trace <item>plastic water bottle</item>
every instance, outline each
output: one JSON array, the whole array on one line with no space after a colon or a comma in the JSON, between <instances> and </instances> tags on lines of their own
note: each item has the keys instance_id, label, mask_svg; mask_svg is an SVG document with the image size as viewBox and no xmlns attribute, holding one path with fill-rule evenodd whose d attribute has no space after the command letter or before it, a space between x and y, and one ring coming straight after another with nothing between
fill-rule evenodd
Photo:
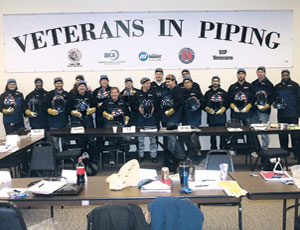
<instances>
[{"instance_id":1,"label":"plastic water bottle","mask_svg":"<svg viewBox=\"0 0 300 230\"><path fill-rule=\"evenodd\" d=\"M84 184L85 184L85 167L82 161L82 157L79 157L78 160L78 162L76 166L77 180L77 185Z\"/></svg>"}]
</instances>

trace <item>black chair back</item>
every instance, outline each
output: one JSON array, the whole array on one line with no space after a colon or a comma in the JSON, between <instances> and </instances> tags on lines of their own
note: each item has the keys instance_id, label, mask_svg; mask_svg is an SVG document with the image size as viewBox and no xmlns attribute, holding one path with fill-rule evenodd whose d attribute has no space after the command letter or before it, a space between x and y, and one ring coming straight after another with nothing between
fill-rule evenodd
<instances>
[{"instance_id":1,"label":"black chair back","mask_svg":"<svg viewBox=\"0 0 300 230\"><path fill-rule=\"evenodd\" d=\"M227 163L228 165L228 172L234 172L234 166L232 158L230 154L227 150L212 150L207 153L205 165L204 169L207 170L220 170L219 165L223 163Z\"/></svg>"},{"instance_id":2,"label":"black chair back","mask_svg":"<svg viewBox=\"0 0 300 230\"><path fill-rule=\"evenodd\" d=\"M260 154L261 149L261 145L257 135L255 132L255 130L251 127L250 126L250 131L251 143L253 147L253 150L259 154Z\"/></svg>"},{"instance_id":3,"label":"black chair back","mask_svg":"<svg viewBox=\"0 0 300 230\"><path fill-rule=\"evenodd\" d=\"M8 202L0 202L0 221L1 225L0 229L3 230L27 230L27 228L21 213L12 203Z\"/></svg>"}]
</instances>

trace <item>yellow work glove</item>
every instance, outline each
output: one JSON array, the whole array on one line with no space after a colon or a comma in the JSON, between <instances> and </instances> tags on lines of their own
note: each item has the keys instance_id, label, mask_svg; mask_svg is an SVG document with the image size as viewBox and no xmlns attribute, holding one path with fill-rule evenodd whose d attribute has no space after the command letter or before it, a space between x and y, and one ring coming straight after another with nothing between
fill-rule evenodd
<instances>
[{"instance_id":1,"label":"yellow work glove","mask_svg":"<svg viewBox=\"0 0 300 230\"><path fill-rule=\"evenodd\" d=\"M81 118L82 116L81 112L80 112L77 110L72 110L71 113L71 115L76 117Z\"/></svg>"},{"instance_id":2,"label":"yellow work glove","mask_svg":"<svg viewBox=\"0 0 300 230\"><path fill-rule=\"evenodd\" d=\"M89 108L86 113L88 115L95 113L96 109L95 107L91 107L93 108Z\"/></svg>"},{"instance_id":3,"label":"yellow work glove","mask_svg":"<svg viewBox=\"0 0 300 230\"><path fill-rule=\"evenodd\" d=\"M270 106L271 105L267 104L263 106L261 105L257 105L257 108L262 112L270 108Z\"/></svg>"},{"instance_id":4,"label":"yellow work glove","mask_svg":"<svg viewBox=\"0 0 300 230\"><path fill-rule=\"evenodd\" d=\"M104 117L108 120L113 120L113 116L105 111L103 113L103 117Z\"/></svg>"},{"instance_id":5,"label":"yellow work glove","mask_svg":"<svg viewBox=\"0 0 300 230\"><path fill-rule=\"evenodd\" d=\"M99 103L97 103L97 107L100 108L101 107L103 103L101 102Z\"/></svg>"},{"instance_id":6,"label":"yellow work glove","mask_svg":"<svg viewBox=\"0 0 300 230\"><path fill-rule=\"evenodd\" d=\"M226 110L226 108L224 106L220 108L216 113L218 115L222 115Z\"/></svg>"},{"instance_id":7,"label":"yellow work glove","mask_svg":"<svg viewBox=\"0 0 300 230\"><path fill-rule=\"evenodd\" d=\"M125 116L124 119L125 117L125 125L127 125L129 121L130 117L129 119L129 116Z\"/></svg>"},{"instance_id":8,"label":"yellow work glove","mask_svg":"<svg viewBox=\"0 0 300 230\"><path fill-rule=\"evenodd\" d=\"M14 108L10 107L8 109L4 109L1 111L5 114L12 114L14 112Z\"/></svg>"},{"instance_id":9,"label":"yellow work glove","mask_svg":"<svg viewBox=\"0 0 300 230\"><path fill-rule=\"evenodd\" d=\"M166 111L165 112L166 116L168 116L168 117L174 114L175 112L176 111L172 108Z\"/></svg>"},{"instance_id":10,"label":"yellow work glove","mask_svg":"<svg viewBox=\"0 0 300 230\"><path fill-rule=\"evenodd\" d=\"M246 195L247 193L248 192L241 188L240 187L236 181L219 181L219 183L218 183L220 187L224 188L225 192L230 196L234 196L238 198L238 197Z\"/></svg>"},{"instance_id":11,"label":"yellow work glove","mask_svg":"<svg viewBox=\"0 0 300 230\"><path fill-rule=\"evenodd\" d=\"M213 115L215 112L214 110L207 106L203 109L205 109L205 111Z\"/></svg>"},{"instance_id":12,"label":"yellow work glove","mask_svg":"<svg viewBox=\"0 0 300 230\"><path fill-rule=\"evenodd\" d=\"M236 106L235 104L231 103L230 106L230 108L234 110L234 112L239 113L240 113L240 111Z\"/></svg>"},{"instance_id":13,"label":"yellow work glove","mask_svg":"<svg viewBox=\"0 0 300 230\"><path fill-rule=\"evenodd\" d=\"M48 114L53 115L53 116L58 115L58 111L54 109L49 108L48 111L47 109Z\"/></svg>"},{"instance_id":14,"label":"yellow work glove","mask_svg":"<svg viewBox=\"0 0 300 230\"><path fill-rule=\"evenodd\" d=\"M26 115L33 118L33 117L37 117L37 115L34 111L33 113L30 109L27 109L25 112Z\"/></svg>"},{"instance_id":15,"label":"yellow work glove","mask_svg":"<svg viewBox=\"0 0 300 230\"><path fill-rule=\"evenodd\" d=\"M252 106L250 103L246 105L241 111L241 113L248 113Z\"/></svg>"}]
</instances>

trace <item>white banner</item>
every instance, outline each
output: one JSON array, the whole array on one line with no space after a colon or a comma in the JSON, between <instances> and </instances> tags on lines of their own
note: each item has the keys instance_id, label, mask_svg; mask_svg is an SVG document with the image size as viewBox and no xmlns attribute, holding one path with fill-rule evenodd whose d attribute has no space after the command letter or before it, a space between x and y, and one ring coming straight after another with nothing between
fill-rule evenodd
<instances>
[{"instance_id":1,"label":"white banner","mask_svg":"<svg viewBox=\"0 0 300 230\"><path fill-rule=\"evenodd\" d=\"M152 69L159 67L167 69L196 68L222 68L255 67L262 65L269 67L291 67L293 63L293 11L213 11L207 12L201 11L199 12L156 12L100 13L48 14L18 15L4 15L4 32L6 71L11 72L73 71Z\"/></svg>"}]
</instances>

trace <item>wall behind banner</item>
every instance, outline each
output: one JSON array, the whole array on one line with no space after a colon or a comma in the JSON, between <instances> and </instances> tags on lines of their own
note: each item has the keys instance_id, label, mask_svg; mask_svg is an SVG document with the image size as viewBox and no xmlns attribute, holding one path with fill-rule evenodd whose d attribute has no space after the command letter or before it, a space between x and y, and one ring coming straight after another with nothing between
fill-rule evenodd
<instances>
[{"instance_id":1,"label":"wall behind banner","mask_svg":"<svg viewBox=\"0 0 300 230\"><path fill-rule=\"evenodd\" d=\"M76 74L84 74L88 83L94 90L98 85L100 74L107 74L110 78L110 85L124 88L124 78L129 76L133 78L135 87L140 88L139 81L141 77L148 77L153 78L154 70L136 71L122 71L88 72L57 72L27 73L7 74L5 71L5 65L3 37L3 14L57 13L86 12L117 12L121 11L125 12L132 11L179 11L228 10L294 10L294 58L294 66L291 70L291 78L300 84L300 52L295 52L300 50L300 1L294 0L257 0L249 1L227 0L228 1L218 0L211 1L197 0L183 1L173 0L157 1L159 0L145 1L140 1L136 0L128 1L113 0L109 1L97 0L88 0L84 1L72 0L66 0L62 1L56 0L47 1L29 0L25 1L19 0L0 0L0 82L1 87L0 92L3 92L7 79L12 77L17 79L19 89L25 96L32 90L34 86L33 82L36 77L40 77L44 79L45 90L51 90L53 87L53 78L59 76L63 77L66 91L72 88ZM193 79L200 84L202 91L206 92L210 84L210 80L213 75L218 75L222 78L221 86L227 90L230 84L236 82L236 69L196 69L191 71ZM280 68L267 68L267 77L276 85L280 80ZM247 80L250 82L256 79L255 69L247 69ZM181 81L180 69L175 70L165 70L165 74L172 73ZM4 136L4 131L2 123L2 113L0 116L0 135ZM276 121L276 112L274 109L271 115L271 121ZM272 145L277 145L277 138L272 137Z\"/></svg>"}]
</instances>

